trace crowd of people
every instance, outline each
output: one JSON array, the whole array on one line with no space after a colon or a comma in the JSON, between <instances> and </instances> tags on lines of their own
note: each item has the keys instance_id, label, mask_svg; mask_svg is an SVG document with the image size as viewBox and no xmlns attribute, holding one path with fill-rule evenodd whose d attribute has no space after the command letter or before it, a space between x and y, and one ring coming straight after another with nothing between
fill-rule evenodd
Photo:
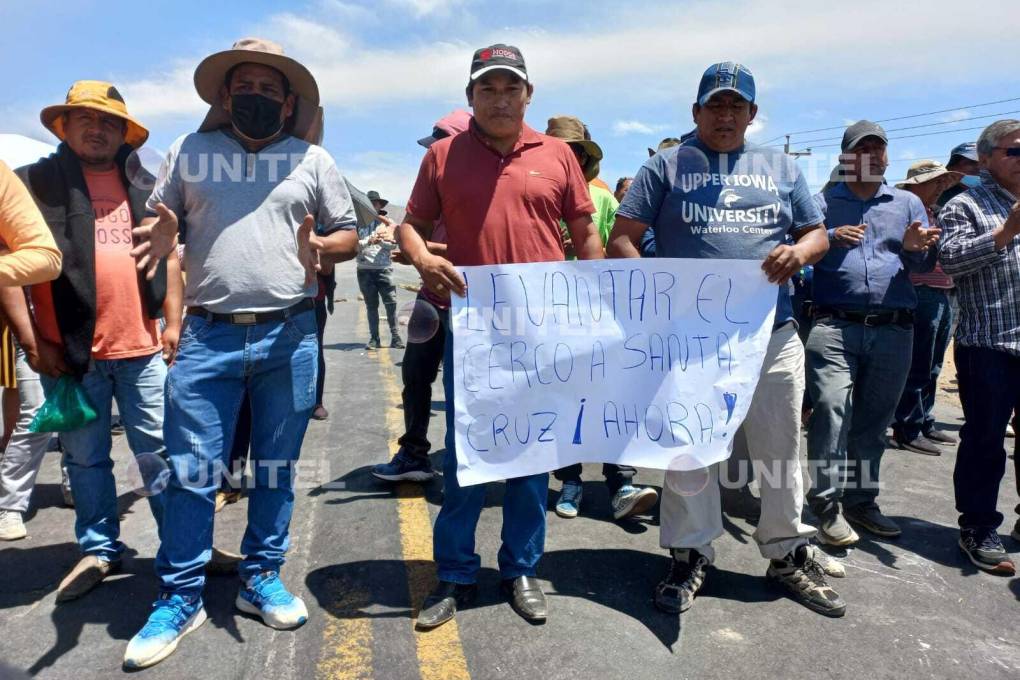
<instances>
[{"instance_id":1,"label":"crowd of people","mask_svg":"<svg viewBox=\"0 0 1020 680\"><path fill-rule=\"evenodd\" d=\"M110 82L78 81L61 104L44 108L40 120L61 142L55 154L14 172L0 163L0 306L9 339L0 376L17 384L18 403L0 466L0 540L22 539L32 488L51 436L32 425L47 398L71 385L95 409L95 418L60 432L82 557L57 587L57 602L82 597L119 568L122 556L111 435L114 400L133 454L154 454L167 463L166 488L148 497L160 543L155 565L159 594L144 624L126 647L124 666L137 669L160 662L207 619L202 597L209 563L228 563L241 578L235 606L277 629L296 628L309 618L305 604L281 579L294 503L293 475L310 418L324 419L322 337L333 296L335 263L354 259L368 322L367 351L381 350L379 300L388 322L390 348L404 349L396 318L395 265L414 266L423 281L413 313L438 316L439 330L406 346L402 366L405 429L394 456L371 471L384 482L425 482L434 478L428 435L432 387L442 365L453 366L450 296L466 294L461 266L638 257L756 260L776 292L776 313L756 390L737 441L757 473L762 507L754 535L769 579L796 601L825 616L842 617L848 605L828 581L847 572L818 545L853 546L860 530L888 539L902 532L877 503L888 430L902 449L935 456L958 440L937 426L933 411L941 363L955 327L955 360L964 415L953 478L962 552L982 570L1011 576L1016 569L996 530L1005 518L995 509L1007 459L1004 440L1020 394L1020 120L999 120L950 154L949 162L917 161L899 184L887 182L889 140L882 126L864 119L847 127L830 181L814 196L793 157L744 138L758 112L754 75L733 61L710 65L702 77L691 109L695 130L660 144L633 177L620 178L614 191L598 178L603 152L579 117L555 116L542 134L523 122L534 91L521 50L499 43L474 52L465 90L469 108L442 117L419 143L426 151L401 224L387 217L387 200L369 191L374 219L359 220L348 184L322 146L322 111L314 75L270 41L248 37L199 63L195 88L210 108L199 128L174 142L154 178L137 161L148 134ZM636 486L634 468L608 462L602 467L613 517L621 521L659 508L661 545L671 553L670 568L652 594L657 608L674 615L689 610L712 570L716 539L723 534L719 465L708 469L704 490L683 494L682 485ZM444 624L478 595L475 532L486 494L485 485L461 486L457 479L453 370L445 370L446 426L442 504L432 532L438 583L419 608L417 626L427 630ZM506 479L499 565L503 595L528 621L544 621L549 609L536 572L545 544L549 474ZM248 523L238 556L213 548L213 513L237 498L236 475L249 460ZM553 511L567 520L583 508L580 464L553 472L562 485ZM690 207L728 208L736 229L706 229L711 212ZM810 484L803 488L801 432L806 431ZM805 500L816 522L804 521Z\"/></svg>"}]
</instances>

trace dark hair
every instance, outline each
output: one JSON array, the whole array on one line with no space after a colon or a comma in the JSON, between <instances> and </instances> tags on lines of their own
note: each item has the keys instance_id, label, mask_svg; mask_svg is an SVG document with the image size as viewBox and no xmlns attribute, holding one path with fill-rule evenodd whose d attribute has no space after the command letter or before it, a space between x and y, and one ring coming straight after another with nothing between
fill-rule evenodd
<instances>
[{"instance_id":1,"label":"dark hair","mask_svg":"<svg viewBox=\"0 0 1020 680\"><path fill-rule=\"evenodd\" d=\"M248 63L255 63L253 62L246 62L234 65L226 72L224 80L224 84L229 93L233 75L238 68ZM283 84L283 94L285 98L291 93L290 84L288 78L280 71L274 68L273 70L280 74Z\"/></svg>"},{"instance_id":2,"label":"dark hair","mask_svg":"<svg viewBox=\"0 0 1020 680\"><path fill-rule=\"evenodd\" d=\"M622 189L625 182L633 180L633 177L622 177L617 180L615 192L619 192Z\"/></svg>"}]
</instances>

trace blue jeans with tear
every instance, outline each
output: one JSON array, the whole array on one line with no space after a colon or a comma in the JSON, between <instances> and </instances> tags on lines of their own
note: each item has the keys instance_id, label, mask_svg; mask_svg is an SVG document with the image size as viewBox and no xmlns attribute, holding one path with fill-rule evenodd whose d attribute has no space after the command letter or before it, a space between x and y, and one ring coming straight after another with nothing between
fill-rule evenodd
<instances>
[{"instance_id":1,"label":"blue jeans with tear","mask_svg":"<svg viewBox=\"0 0 1020 680\"><path fill-rule=\"evenodd\" d=\"M204 584L204 566L211 556L215 495L228 462L240 408L247 392L251 409L251 461L254 485L248 496L248 525L242 541L239 574L244 581L264 571L280 571L289 543L289 526L294 503L293 476L315 397L318 350L314 310L293 313L284 320L250 325L236 325L190 314L185 318L178 353L167 379L165 436L172 474L164 496L166 517L156 567L163 594L179 594L190 599L200 595Z\"/></svg>"},{"instance_id":2,"label":"blue jeans with tear","mask_svg":"<svg viewBox=\"0 0 1020 680\"><path fill-rule=\"evenodd\" d=\"M120 531L116 485L113 469L111 423L112 403L115 398L132 454L152 453L165 456L163 436L164 410L164 386L167 369L159 351L149 356L121 359L95 360L82 380L82 386L99 417L80 429L60 433L67 470L75 502L75 533L82 553L112 562L118 561L126 548L119 538ZM162 494L147 498L159 531L162 523L163 507ZM58 381L48 376L40 376L44 393L50 393Z\"/></svg>"}]
</instances>

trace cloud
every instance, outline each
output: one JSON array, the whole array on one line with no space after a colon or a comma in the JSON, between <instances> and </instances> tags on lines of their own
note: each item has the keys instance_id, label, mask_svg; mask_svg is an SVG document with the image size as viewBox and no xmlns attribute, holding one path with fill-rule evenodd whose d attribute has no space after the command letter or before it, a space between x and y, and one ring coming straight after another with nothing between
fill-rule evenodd
<instances>
[{"instance_id":1,"label":"cloud","mask_svg":"<svg viewBox=\"0 0 1020 680\"><path fill-rule=\"evenodd\" d=\"M933 63L939 64L939 81L945 85L998 76L973 69L967 60L944 60L942 46L955 40L958 26L944 18L955 10L954 0L932 0L927 13L875 0L851 6L798 2L778 14L771 3L743 0L732 1L727 12L742 17L739 23L718 21L718 7L707 0L679 6L671 2L647 3L638 10L614 4L614 18L600 28L511 26L459 34L441 18L464 4L461 0L387 0L385 5L394 11L402 8L422 20L423 31L380 46L379 36L340 19L336 12L355 11L347 2L326 3L334 12L282 13L269 17L264 26L280 38L288 52L301 57L317 77L325 106L354 112L401 103L461 100L468 58L474 47L485 42L510 41L522 47L536 87L602 97L607 93L650 106L677 101L677 92L693 92L710 55L720 55L720 45L729 45L728 55L750 65L757 75L760 93L806 87L837 92L842 98L930 73ZM140 91L148 116L175 115L200 110L190 82L191 71L203 55L194 55L124 88L124 92ZM872 6L884 19L870 27L866 45L849 42L834 50L832 27L855 21ZM1011 35L1020 29L1020 15L1007 0L992 0L987 10L1005 21L997 35ZM1020 70L1020 53L994 41L985 46L1003 56L996 73ZM678 40L676 25L695 27ZM429 31L446 37L437 42ZM598 88L590 87L597 73ZM783 37L797 35L793 43Z\"/></svg>"},{"instance_id":2,"label":"cloud","mask_svg":"<svg viewBox=\"0 0 1020 680\"><path fill-rule=\"evenodd\" d=\"M961 109L949 113L942 118L942 122L957 122L966 120L970 118L972 114L969 110Z\"/></svg>"},{"instance_id":3,"label":"cloud","mask_svg":"<svg viewBox=\"0 0 1020 680\"><path fill-rule=\"evenodd\" d=\"M765 114L759 113L749 126L745 134L747 138L755 142L760 142L768 123L768 118Z\"/></svg>"},{"instance_id":4,"label":"cloud","mask_svg":"<svg viewBox=\"0 0 1020 680\"><path fill-rule=\"evenodd\" d=\"M612 131L615 136L623 136L635 134L642 135L652 135L662 131L671 126L660 124L652 124L646 123L636 120L616 120L612 125Z\"/></svg>"},{"instance_id":5,"label":"cloud","mask_svg":"<svg viewBox=\"0 0 1020 680\"><path fill-rule=\"evenodd\" d=\"M357 187L363 191L376 190L390 201L403 206L410 195L421 161L421 155L384 152L366 152L355 154L338 156L337 163L342 173Z\"/></svg>"},{"instance_id":6,"label":"cloud","mask_svg":"<svg viewBox=\"0 0 1020 680\"><path fill-rule=\"evenodd\" d=\"M388 0L388 4L394 5L400 8L405 8L410 9L419 17L435 14L446 15L455 7L462 4L461 0Z\"/></svg>"}]
</instances>

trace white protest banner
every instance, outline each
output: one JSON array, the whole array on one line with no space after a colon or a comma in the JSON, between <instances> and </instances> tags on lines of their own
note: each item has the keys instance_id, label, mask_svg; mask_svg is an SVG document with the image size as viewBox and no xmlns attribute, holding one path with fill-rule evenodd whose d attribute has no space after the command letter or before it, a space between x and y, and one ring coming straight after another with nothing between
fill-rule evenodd
<instances>
[{"instance_id":1,"label":"white protest banner","mask_svg":"<svg viewBox=\"0 0 1020 680\"><path fill-rule=\"evenodd\" d=\"M773 326L777 287L768 283L757 261L653 258L460 267L469 289L466 298L453 297L452 309L455 428L459 484L469 485L549 471L578 462L608 462L660 469L691 470L728 458L734 434L748 412Z\"/></svg>"}]
</instances>

